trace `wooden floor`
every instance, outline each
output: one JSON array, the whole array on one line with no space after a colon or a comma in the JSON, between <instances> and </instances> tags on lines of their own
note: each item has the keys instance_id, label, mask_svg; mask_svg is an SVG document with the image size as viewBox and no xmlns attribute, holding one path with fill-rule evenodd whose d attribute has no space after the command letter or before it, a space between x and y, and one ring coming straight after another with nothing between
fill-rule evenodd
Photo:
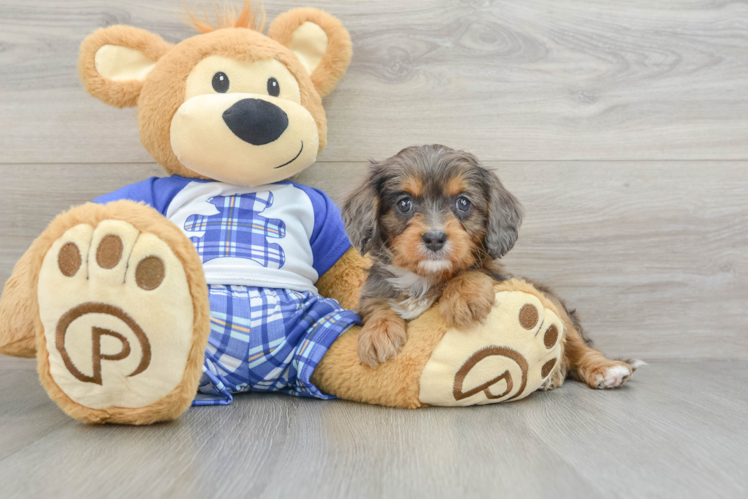
<instances>
[{"instance_id":1,"label":"wooden floor","mask_svg":"<svg viewBox=\"0 0 748 500\"><path fill-rule=\"evenodd\" d=\"M412 144L439 143L470 150L494 169L528 212L516 246L505 259L511 270L550 284L578 310L597 345L612 356L628 356L652 361L621 391L595 392L570 382L560 390L516 403L483 408L400 411L340 402L309 401L291 397L250 395L223 409L194 409L176 423L148 428L88 427L70 420L46 397L29 362L0 359L0 497L95 496L415 496L747 496L748 272L748 0L265 0L269 20L292 7L312 5L338 16L351 33L355 50L351 67L336 90L324 100L329 125L328 146L298 181L321 188L339 202L363 174L369 158L383 159ZM152 175L164 175L139 142L135 109L113 110L85 94L76 74L77 51L82 38L100 27L124 23L154 31L173 44L193 34L179 18L179 0L0 0L0 284L32 241L58 212Z\"/></svg>"},{"instance_id":2,"label":"wooden floor","mask_svg":"<svg viewBox=\"0 0 748 500\"><path fill-rule=\"evenodd\" d=\"M28 363L0 363L0 497L602 497L745 497L748 493L748 433L745 419L748 412L748 361L660 363L643 367L629 385L619 390L593 391L571 380L552 393L538 393L517 403L460 409L395 410L339 401L327 402L276 395L241 395L230 407L194 408L176 422L145 428L117 426L90 427L67 418L45 395Z\"/></svg>"}]
</instances>

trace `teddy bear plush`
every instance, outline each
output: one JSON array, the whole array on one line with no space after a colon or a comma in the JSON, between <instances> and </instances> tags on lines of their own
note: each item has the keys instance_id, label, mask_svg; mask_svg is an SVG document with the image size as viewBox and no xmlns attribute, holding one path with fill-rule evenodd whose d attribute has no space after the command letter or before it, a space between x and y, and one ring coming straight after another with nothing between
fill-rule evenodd
<instances>
[{"instance_id":1,"label":"teddy bear plush","mask_svg":"<svg viewBox=\"0 0 748 500\"><path fill-rule=\"evenodd\" d=\"M596 374L585 371L584 357L597 352L587 347L561 304L524 281L512 280L495 284L496 302L485 324L463 331L448 327L433 308L408 324L409 339L398 356L376 368L363 365L356 354L360 319L354 312L368 262L350 246L337 207L324 193L288 180L314 163L326 142L326 116L321 102L345 72L351 57L351 37L336 18L313 8L294 9L275 18L264 36L257 11L246 3L240 12L227 11L214 25L191 14L199 34L172 46L151 32L123 25L98 30L82 42L79 64L81 78L89 94L114 107L138 107L138 125L143 145L169 176L141 181L57 216L20 259L4 288L0 306L0 353L13 356L36 357L40 379L51 398L69 415L84 422L145 424L177 418L191 405L228 405L237 392L278 391L298 396L345 399L404 408L438 405L463 406L521 399L539 388L555 388L572 369L593 386Z\"/></svg>"}]
</instances>

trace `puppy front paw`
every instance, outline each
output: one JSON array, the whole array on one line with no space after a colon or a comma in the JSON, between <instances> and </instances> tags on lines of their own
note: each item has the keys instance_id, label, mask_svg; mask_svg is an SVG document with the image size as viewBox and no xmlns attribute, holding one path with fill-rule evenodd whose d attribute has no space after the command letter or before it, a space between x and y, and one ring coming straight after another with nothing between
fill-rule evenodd
<instances>
[{"instance_id":1,"label":"puppy front paw","mask_svg":"<svg viewBox=\"0 0 748 500\"><path fill-rule=\"evenodd\" d=\"M454 283L450 283L442 296L439 307L440 313L449 326L463 328L484 323L495 302L495 295L492 283L486 276L482 275L482 279L467 279Z\"/></svg>"},{"instance_id":2,"label":"puppy front paw","mask_svg":"<svg viewBox=\"0 0 748 500\"><path fill-rule=\"evenodd\" d=\"M407 340L407 333L403 323L386 318L373 318L362 327L359 334L358 347L358 352L360 360L365 364L374 368L397 355L400 350Z\"/></svg>"}]
</instances>

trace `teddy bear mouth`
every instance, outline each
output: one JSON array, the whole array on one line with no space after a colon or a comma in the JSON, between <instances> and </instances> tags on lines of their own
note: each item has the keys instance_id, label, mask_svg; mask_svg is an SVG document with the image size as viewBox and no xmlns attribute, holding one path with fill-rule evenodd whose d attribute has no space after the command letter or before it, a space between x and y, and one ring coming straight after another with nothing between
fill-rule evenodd
<instances>
[{"instance_id":1,"label":"teddy bear mouth","mask_svg":"<svg viewBox=\"0 0 748 500\"><path fill-rule=\"evenodd\" d=\"M302 140L301 142L301 146L299 152L292 159L285 163L276 167L274 167L274 169L278 169L284 167L288 165L297 159L301 154L303 150L304 146L304 144Z\"/></svg>"}]
</instances>

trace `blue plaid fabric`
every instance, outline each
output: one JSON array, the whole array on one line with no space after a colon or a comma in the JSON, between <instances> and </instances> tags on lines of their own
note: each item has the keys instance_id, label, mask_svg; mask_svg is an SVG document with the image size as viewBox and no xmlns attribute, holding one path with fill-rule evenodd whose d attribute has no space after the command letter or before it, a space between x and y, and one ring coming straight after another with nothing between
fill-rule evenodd
<instances>
[{"instance_id":1,"label":"blue plaid fabric","mask_svg":"<svg viewBox=\"0 0 748 500\"><path fill-rule=\"evenodd\" d=\"M280 269L285 261L284 251L278 243L268 243L268 238L283 238L287 234L284 222L278 219L265 218L259 214L273 204L273 192L264 192L212 197L209 201L219 210L217 214L207 216L203 215L191 215L185 222L184 229L188 232L204 232L203 236L190 238L204 263L217 258L233 257L250 259L267 268Z\"/></svg>"},{"instance_id":2,"label":"blue plaid fabric","mask_svg":"<svg viewBox=\"0 0 748 500\"><path fill-rule=\"evenodd\" d=\"M247 391L282 392L293 395L329 399L335 398L322 393L310 381L311 375L332 343L345 331L361 321L356 314L341 307L338 302L310 292L241 286L214 285L209 287L211 314L211 332L198 394L193 406L228 404L233 400L232 394Z\"/></svg>"}]
</instances>

